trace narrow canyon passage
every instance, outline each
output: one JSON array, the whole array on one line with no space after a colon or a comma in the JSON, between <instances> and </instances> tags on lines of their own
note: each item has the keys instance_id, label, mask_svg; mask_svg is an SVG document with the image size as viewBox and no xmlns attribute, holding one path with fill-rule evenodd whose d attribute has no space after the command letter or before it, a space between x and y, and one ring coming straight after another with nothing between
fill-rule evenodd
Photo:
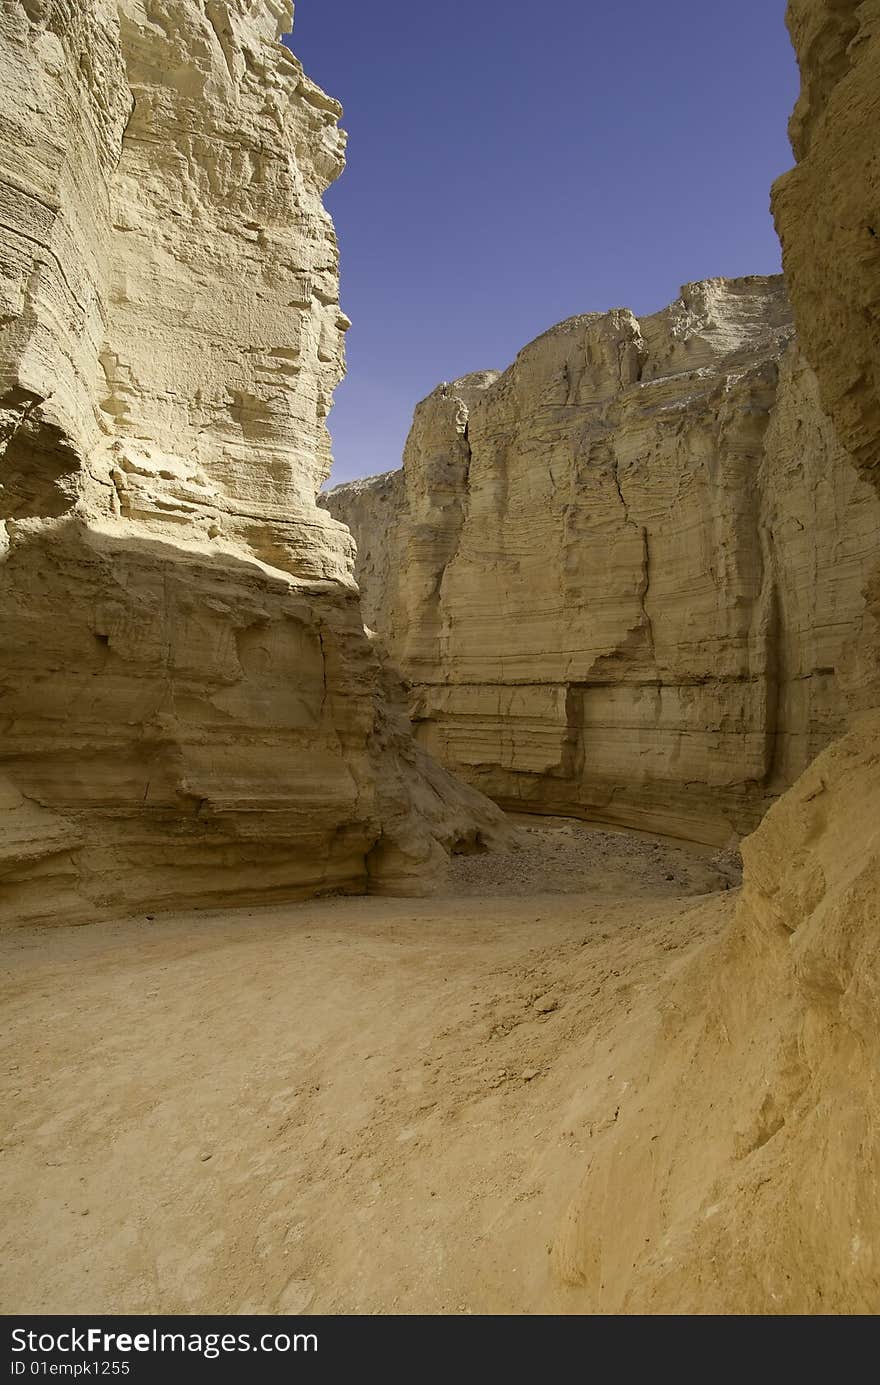
<instances>
[{"instance_id":1,"label":"narrow canyon passage","mask_svg":"<svg viewBox=\"0 0 880 1385\"><path fill-rule=\"evenodd\" d=\"M11 1117L0 1162L0 1192L5 1208L2 1300L22 1312L505 1313L601 1311L602 1304L560 1278L549 1251L588 1163L591 1140L612 1124L659 1015L670 974L706 939L717 937L730 917L729 869L686 847L560 820L532 820L517 852L457 858L446 893L428 899L338 898L280 907L135 919L84 928L21 929L3 939L4 1100Z\"/></svg>"},{"instance_id":2,"label":"narrow canyon passage","mask_svg":"<svg viewBox=\"0 0 880 1385\"><path fill-rule=\"evenodd\" d=\"M0 6L0 910L0 1309L12 1314L877 1314L880 1309L880 57L880 0L787 0L801 89L781 32L744 39L746 15L657 15L657 32L572 5L570 22L516 22L512 6L444 25L337 7L322 48L292 46L293 0L5 0ZM656 60L671 34L679 83ZM630 119L612 121L624 71Z\"/></svg>"}]
</instances>

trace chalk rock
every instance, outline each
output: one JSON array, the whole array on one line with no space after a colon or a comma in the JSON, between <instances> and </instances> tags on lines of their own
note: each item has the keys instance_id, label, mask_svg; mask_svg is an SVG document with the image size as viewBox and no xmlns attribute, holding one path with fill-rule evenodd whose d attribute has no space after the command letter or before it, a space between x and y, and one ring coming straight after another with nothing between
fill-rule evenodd
<instances>
[{"instance_id":1,"label":"chalk rock","mask_svg":"<svg viewBox=\"0 0 880 1385\"><path fill-rule=\"evenodd\" d=\"M0 807L2 918L71 917L140 905L205 904L337 889L383 888L383 861L393 858L393 886L427 887L450 845L501 829L497 811L434 770L430 786L362 625L348 533L314 502L331 463L325 419L342 369L346 319L339 306L337 239L320 197L344 165L339 105L308 80L298 60L277 41L292 16L288 0L29 0L2 7L0 37L0 622L3 798Z\"/></svg>"},{"instance_id":2,"label":"chalk rock","mask_svg":"<svg viewBox=\"0 0 880 1385\"><path fill-rule=\"evenodd\" d=\"M571 318L529 344L504 374L485 373L441 386L417 407L402 472L335 488L321 502L354 533L365 609L411 687L411 708L424 747L507 808L583 815L720 843L753 827L769 803L843 726L847 697L858 703L860 687L841 684L841 660L862 627L864 583L880 513L877 500L847 467L819 403L815 379L798 352L782 279L713 280L686 286L671 307L641 320L625 309Z\"/></svg>"}]
</instances>

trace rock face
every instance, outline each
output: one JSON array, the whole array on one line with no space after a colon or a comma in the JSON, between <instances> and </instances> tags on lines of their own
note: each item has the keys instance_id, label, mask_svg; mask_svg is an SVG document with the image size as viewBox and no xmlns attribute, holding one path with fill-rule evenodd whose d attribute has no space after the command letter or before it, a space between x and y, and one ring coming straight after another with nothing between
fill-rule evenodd
<instances>
[{"instance_id":1,"label":"rock face","mask_svg":"<svg viewBox=\"0 0 880 1385\"><path fill-rule=\"evenodd\" d=\"M783 245L784 264L803 345L819 379L823 404L859 469L875 477L880 458L880 177L876 154L876 133L880 116L880 92L877 81L880 64L880 6L873 0L790 0L786 19L802 65L802 88L789 128L797 166L777 182L774 191L774 210Z\"/></svg>"},{"instance_id":2,"label":"rock face","mask_svg":"<svg viewBox=\"0 0 880 1385\"><path fill-rule=\"evenodd\" d=\"M859 473L876 489L880 459L880 174L876 154L876 133L880 123L880 10L875 0L790 0L786 17L802 70L801 93L789 126L797 165L774 186L773 205L799 334L819 381L821 402ZM860 643L854 675L864 686L863 705L880 706L880 568L873 573L868 587L869 631Z\"/></svg>"},{"instance_id":3,"label":"rock face","mask_svg":"<svg viewBox=\"0 0 880 1385\"><path fill-rule=\"evenodd\" d=\"M339 106L309 81L296 58L276 41L292 17L288 0L18 0L0 14L0 606L2 761L0 860L4 918L91 916L96 910L425 882L450 845L498 829L498 813L428 762L411 741L362 624L347 533L314 503L331 461L325 420L343 365L344 318L338 303L337 246L321 193L344 166Z\"/></svg>"},{"instance_id":4,"label":"rock face","mask_svg":"<svg viewBox=\"0 0 880 1385\"><path fill-rule=\"evenodd\" d=\"M720 843L753 827L766 808L843 726L846 695L857 703L863 692L857 678L844 689L839 675L846 649L861 633L864 585L880 517L877 498L850 470L819 403L815 378L797 350L783 280L754 278L693 283L670 308L643 320L624 310L572 318L531 343L504 374L484 373L442 386L418 406L401 471L334 489L321 502L353 531L365 614L411 685L411 707L422 743L432 754L505 807L588 816Z\"/></svg>"},{"instance_id":5,"label":"rock face","mask_svg":"<svg viewBox=\"0 0 880 1385\"><path fill-rule=\"evenodd\" d=\"M404 469L344 484L318 496L318 505L329 511L349 528L356 543L356 571L365 623L370 630L383 630L389 646L395 645L391 605L396 595L400 578L399 567L402 557L403 516L407 501Z\"/></svg>"},{"instance_id":6,"label":"rock face","mask_svg":"<svg viewBox=\"0 0 880 1385\"><path fill-rule=\"evenodd\" d=\"M877 924L880 913L880 791L877 780L877 728L853 732L828 749L774 805L757 831L742 844L746 880L725 939L705 947L681 971L655 1011L626 1021L620 1049L608 1057L619 1098L615 1116L589 1141L588 1162L554 1246L554 1269L570 1296L569 1311L645 1314L876 1314L880 1306L880 1213L875 1192L880 1143L878 1008L880 1001Z\"/></svg>"}]
</instances>

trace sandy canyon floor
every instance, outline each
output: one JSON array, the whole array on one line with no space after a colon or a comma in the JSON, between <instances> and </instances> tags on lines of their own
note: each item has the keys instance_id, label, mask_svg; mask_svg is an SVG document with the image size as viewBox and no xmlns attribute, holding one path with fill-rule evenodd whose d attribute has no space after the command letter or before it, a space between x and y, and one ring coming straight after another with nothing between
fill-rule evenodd
<instances>
[{"instance_id":1,"label":"sandy canyon floor","mask_svg":"<svg viewBox=\"0 0 880 1385\"><path fill-rule=\"evenodd\" d=\"M2 940L4 1002L1 1307L5 1312L509 1313L602 1311L580 1289L560 1285L551 1271L550 1247L566 1207L588 1164L590 1137L614 1119L629 1067L658 1018L658 1001L671 970L722 926L729 914L729 876L697 848L555 820L531 821L520 852L455 859L448 891L430 899L338 898L297 905L19 931Z\"/></svg>"}]
</instances>

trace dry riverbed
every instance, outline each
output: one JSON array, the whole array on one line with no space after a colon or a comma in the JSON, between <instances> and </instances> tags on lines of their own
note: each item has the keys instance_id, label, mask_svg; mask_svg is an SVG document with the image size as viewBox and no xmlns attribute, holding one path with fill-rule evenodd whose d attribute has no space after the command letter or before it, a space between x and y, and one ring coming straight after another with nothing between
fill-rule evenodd
<instances>
[{"instance_id":1,"label":"dry riverbed","mask_svg":"<svg viewBox=\"0 0 880 1385\"><path fill-rule=\"evenodd\" d=\"M555 1282L549 1252L568 1200L585 1172L593 1131L613 1119L629 1066L658 1022L658 997L672 967L720 929L729 912L731 867L683 846L567 822L530 820L520 853L457 858L446 893L426 900L339 898L297 905L19 931L2 940L4 1020L2 1198L2 1310L8 1312L522 1313L591 1311L581 1291Z\"/></svg>"}]
</instances>

